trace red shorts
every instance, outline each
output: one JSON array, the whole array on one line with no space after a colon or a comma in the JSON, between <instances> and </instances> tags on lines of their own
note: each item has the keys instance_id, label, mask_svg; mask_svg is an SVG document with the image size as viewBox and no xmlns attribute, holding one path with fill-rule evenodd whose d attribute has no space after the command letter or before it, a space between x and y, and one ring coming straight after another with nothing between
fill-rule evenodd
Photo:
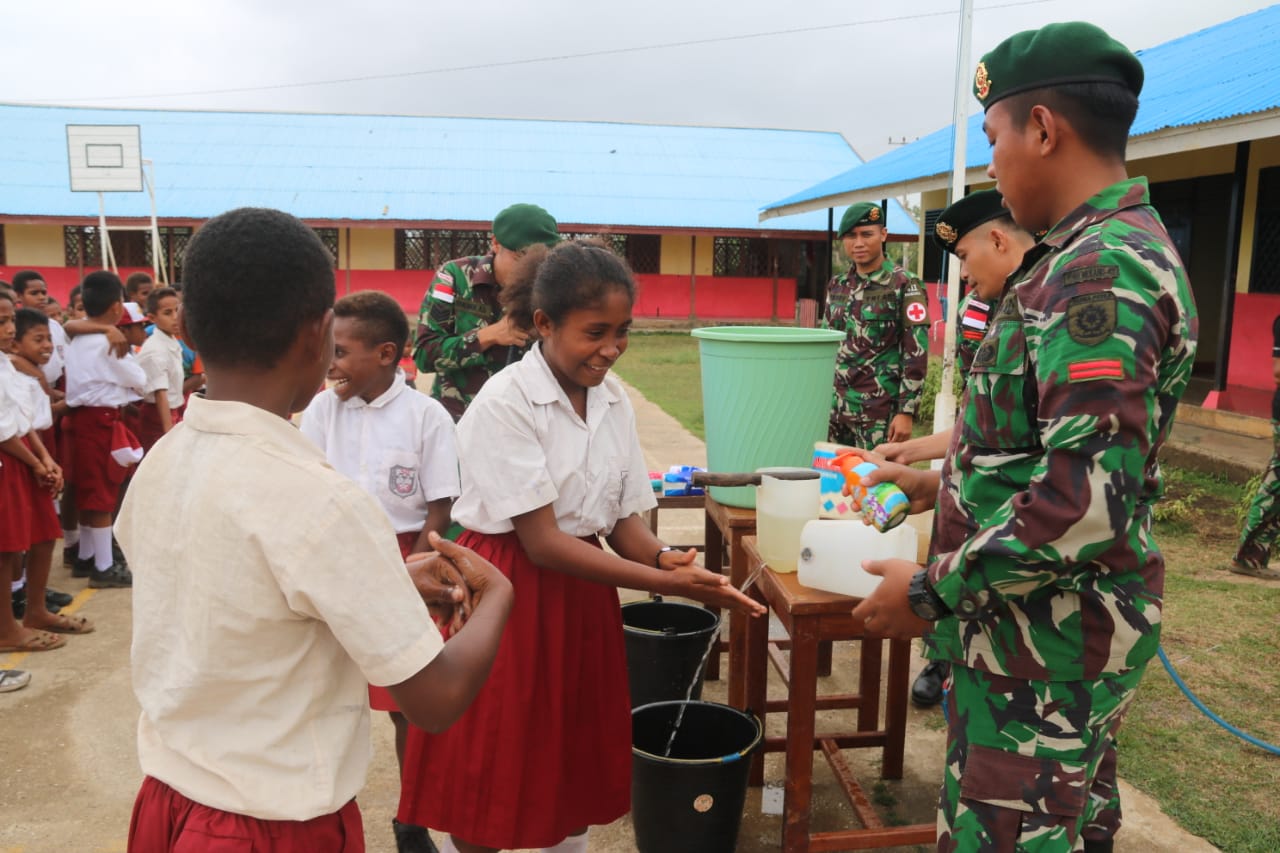
<instances>
[{"instance_id":1,"label":"red shorts","mask_svg":"<svg viewBox=\"0 0 1280 853\"><path fill-rule=\"evenodd\" d=\"M277 853L312 853L319 850L328 853L364 853L365 847L361 816L354 798L337 812L304 821L258 819L205 806L191 800L157 779L148 776L144 779L134 805L129 831L128 846L129 853L200 853L204 851L240 851L259 850Z\"/></svg>"},{"instance_id":2,"label":"red shorts","mask_svg":"<svg viewBox=\"0 0 1280 853\"><path fill-rule=\"evenodd\" d=\"M61 526L54 508L52 495L38 482L31 468L15 456L0 451L0 507L0 553L15 553L25 551L33 545L56 540L61 536ZM30 449L30 443L24 438L23 443Z\"/></svg>"},{"instance_id":3,"label":"red shorts","mask_svg":"<svg viewBox=\"0 0 1280 853\"><path fill-rule=\"evenodd\" d=\"M115 425L122 420L120 410L108 407L81 407L70 410L68 417L72 422L71 454L74 468L77 506L80 510L96 512L113 512L116 507L120 487L131 470L118 464L111 456Z\"/></svg>"},{"instance_id":4,"label":"red shorts","mask_svg":"<svg viewBox=\"0 0 1280 853\"><path fill-rule=\"evenodd\" d=\"M379 711L396 712L400 710L389 692L385 687L381 687L369 684L370 709ZM399 546L402 558L407 558L420 535L421 531L412 531L404 533L397 534L397 542Z\"/></svg>"},{"instance_id":5,"label":"red shorts","mask_svg":"<svg viewBox=\"0 0 1280 853\"><path fill-rule=\"evenodd\" d=\"M130 428L134 431L144 451L150 451L154 444L165 434L158 412L158 408L155 403L139 402L137 406L137 416L134 422L136 426L130 423ZM171 410L171 416L174 426L181 421L182 406Z\"/></svg>"}]
</instances>

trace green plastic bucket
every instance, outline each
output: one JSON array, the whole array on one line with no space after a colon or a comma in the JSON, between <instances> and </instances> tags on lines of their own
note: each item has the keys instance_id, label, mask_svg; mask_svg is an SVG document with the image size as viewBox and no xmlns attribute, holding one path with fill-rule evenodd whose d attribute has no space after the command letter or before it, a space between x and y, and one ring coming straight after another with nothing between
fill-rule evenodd
<instances>
[{"instance_id":1,"label":"green plastic bucket","mask_svg":"<svg viewBox=\"0 0 1280 853\"><path fill-rule=\"evenodd\" d=\"M752 472L759 468L779 466L811 467L814 442L826 440L833 391L836 352L845 333L834 330L787 327L724 326L693 329L692 333L699 341L708 468L712 472ZM729 506L755 508L755 487L713 487L712 498Z\"/></svg>"}]
</instances>

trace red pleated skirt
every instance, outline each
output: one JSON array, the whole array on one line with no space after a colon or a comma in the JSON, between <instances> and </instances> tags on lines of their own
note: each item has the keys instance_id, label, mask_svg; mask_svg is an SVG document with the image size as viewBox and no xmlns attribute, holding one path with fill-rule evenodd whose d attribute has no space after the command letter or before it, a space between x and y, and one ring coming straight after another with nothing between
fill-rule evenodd
<instances>
[{"instance_id":1,"label":"red pleated skirt","mask_svg":"<svg viewBox=\"0 0 1280 853\"><path fill-rule=\"evenodd\" d=\"M581 827L610 823L630 811L631 719L621 612L616 589L534 566L514 534L488 535L467 531L457 540L488 559L513 581L515 601L492 672L470 709L446 732L433 736L411 726L407 743L398 820L454 834L466 842L497 848L533 848L553 846Z\"/></svg>"},{"instance_id":2,"label":"red pleated skirt","mask_svg":"<svg viewBox=\"0 0 1280 853\"><path fill-rule=\"evenodd\" d=\"M61 537L61 525L54 507L52 495L40 484L31 468L16 457L0 450L0 553L13 553L25 551L33 545L55 540ZM30 450L30 442L24 436L21 441Z\"/></svg>"}]
</instances>

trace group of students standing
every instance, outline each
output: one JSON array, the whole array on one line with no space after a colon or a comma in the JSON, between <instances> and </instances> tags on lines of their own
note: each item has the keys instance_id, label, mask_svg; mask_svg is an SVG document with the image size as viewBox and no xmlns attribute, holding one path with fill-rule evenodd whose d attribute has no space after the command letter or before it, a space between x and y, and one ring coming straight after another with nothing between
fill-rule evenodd
<instances>
[{"instance_id":1,"label":"group of students standing","mask_svg":"<svg viewBox=\"0 0 1280 853\"><path fill-rule=\"evenodd\" d=\"M129 587L131 575L111 534L111 521L127 484L129 471L145 451L180 418L186 380L181 344L176 339L179 296L172 288L155 288L149 276L136 274L130 278L128 293L148 306L145 314L136 301L124 302L125 288L112 272L91 273L70 293L68 317L50 307L47 284L37 271L22 270L0 292L0 479L0 575L11 584L11 606L0 613L0 652L44 652L65 646L66 636L92 633L95 625L83 615L59 612L73 602L73 596L47 587L57 539L64 540L64 560L75 578L86 578L90 588ZM10 691L30 683L29 672L9 670L0 675L0 687Z\"/></svg>"}]
</instances>

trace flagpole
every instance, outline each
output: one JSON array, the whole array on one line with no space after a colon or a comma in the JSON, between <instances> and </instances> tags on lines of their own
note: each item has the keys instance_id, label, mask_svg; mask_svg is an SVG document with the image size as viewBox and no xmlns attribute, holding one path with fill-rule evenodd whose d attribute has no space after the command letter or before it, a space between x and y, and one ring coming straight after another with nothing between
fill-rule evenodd
<instances>
[{"instance_id":1,"label":"flagpole","mask_svg":"<svg viewBox=\"0 0 1280 853\"><path fill-rule=\"evenodd\" d=\"M963 197L965 193L967 134L967 119L971 62L970 58L973 11L972 0L961 0L960 27L957 55L953 112L953 161L950 203ZM935 400L933 432L948 430L954 426L956 405L954 384L958 305L960 300L960 264L954 259L949 259L947 284L947 307L945 319L943 360L940 388ZM935 467L940 467L940 460L936 460Z\"/></svg>"}]
</instances>

